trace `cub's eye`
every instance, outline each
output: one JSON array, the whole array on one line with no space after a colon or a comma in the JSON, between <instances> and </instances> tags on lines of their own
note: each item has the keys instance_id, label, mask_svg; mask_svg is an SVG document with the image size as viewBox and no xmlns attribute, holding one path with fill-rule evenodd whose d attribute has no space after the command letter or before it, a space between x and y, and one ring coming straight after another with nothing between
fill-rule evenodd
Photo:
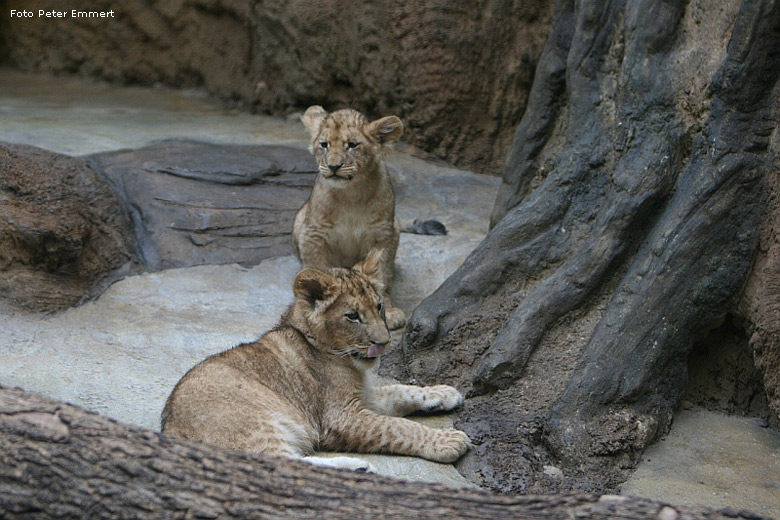
<instances>
[{"instance_id":1,"label":"cub's eye","mask_svg":"<svg viewBox=\"0 0 780 520\"><path fill-rule=\"evenodd\" d=\"M352 312L346 313L345 316L348 320L359 323L363 322L362 321L362 320L359 313L354 311Z\"/></svg>"},{"instance_id":2,"label":"cub's eye","mask_svg":"<svg viewBox=\"0 0 780 520\"><path fill-rule=\"evenodd\" d=\"M384 311L384 306L383 302L379 302L377 305L377 309L380 314Z\"/></svg>"},{"instance_id":3,"label":"cub's eye","mask_svg":"<svg viewBox=\"0 0 780 520\"><path fill-rule=\"evenodd\" d=\"M355 141L349 141L347 144L348 148L353 149L358 147L360 143Z\"/></svg>"},{"instance_id":4,"label":"cub's eye","mask_svg":"<svg viewBox=\"0 0 780 520\"><path fill-rule=\"evenodd\" d=\"M319 145L320 145L321 148L325 149L329 148L327 147L329 146L327 141L320 141Z\"/></svg>"}]
</instances>

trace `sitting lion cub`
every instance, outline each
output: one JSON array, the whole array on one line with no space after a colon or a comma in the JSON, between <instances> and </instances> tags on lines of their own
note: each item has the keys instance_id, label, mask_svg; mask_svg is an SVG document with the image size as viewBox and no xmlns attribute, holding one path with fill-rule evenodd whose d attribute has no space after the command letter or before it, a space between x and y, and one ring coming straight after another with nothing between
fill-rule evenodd
<instances>
[{"instance_id":1,"label":"sitting lion cub","mask_svg":"<svg viewBox=\"0 0 780 520\"><path fill-rule=\"evenodd\" d=\"M395 197L388 173L383 162L383 150L395 144L403 133L403 124L397 116L388 116L369 123L360 112L349 109L340 110L329 114L321 106L311 106L301 118L312 137L311 150L317 162L319 172L309 199L295 215L293 234L296 253L304 267L323 269L334 267L348 268L361 261L372 248L384 249L387 261L378 276L384 286L387 321L390 329L400 328L406 321L402 310L393 306L389 296L393 279L393 268L399 241L400 227L395 218ZM443 224L434 221L416 222L411 231L422 234L446 234Z\"/></svg>"},{"instance_id":2,"label":"sitting lion cub","mask_svg":"<svg viewBox=\"0 0 780 520\"><path fill-rule=\"evenodd\" d=\"M372 250L363 262L350 269L333 268L327 272L305 268L295 278L293 288L295 300L283 316L278 326L253 343L244 344L208 358L189 371L178 383L167 401L162 416L162 429L166 434L187 439L198 439L230 449L298 457L310 454L316 449L413 455L440 462L453 462L468 450L469 440L465 433L454 429L434 429L397 416L419 411L444 411L454 409L462 403L463 397L455 388L444 385L425 387L395 384L375 387L372 369L390 340L382 294L383 251ZM368 469L369 465L355 458L339 457L334 459L307 457L311 462L352 469Z\"/></svg>"}]
</instances>

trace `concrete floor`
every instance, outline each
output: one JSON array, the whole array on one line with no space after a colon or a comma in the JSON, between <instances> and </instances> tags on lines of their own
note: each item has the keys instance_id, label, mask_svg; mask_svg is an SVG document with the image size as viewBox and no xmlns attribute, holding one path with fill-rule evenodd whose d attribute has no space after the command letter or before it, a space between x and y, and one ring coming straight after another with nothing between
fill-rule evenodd
<instances>
[{"instance_id":1,"label":"concrete floor","mask_svg":"<svg viewBox=\"0 0 780 520\"><path fill-rule=\"evenodd\" d=\"M16 313L4 316L0 346L0 384L17 386L75 403L126 422L156 429L162 404L173 385L186 370L207 355L243 341L252 340L272 326L291 299L290 283L299 266L292 256L265 261L251 269L238 266L204 266L129 277L117 283L96 301L51 317ZM199 93L140 88L121 88L69 78L38 77L0 69L0 141L29 144L71 155L138 147L163 138L182 137L221 143L283 144L304 147L306 134L297 120L256 116L220 109ZM647 451L633 478L625 484L622 492L670 502L745 509L780 518L780 434L752 421L699 410L683 410L676 418L671 433ZM431 164L397 152L389 161L436 175L449 175L461 182L472 182L470 203L443 217L452 231L446 238L403 235L398 260L397 302L408 311L444 280L484 236L498 182L492 179ZM407 457L374 457L370 460L382 473L410 479L435 481L454 486L468 485L452 467ZM399 214L413 214L420 209L406 207L399 199ZM447 201L438 201L434 211L443 212Z\"/></svg>"},{"instance_id":2,"label":"concrete floor","mask_svg":"<svg viewBox=\"0 0 780 520\"><path fill-rule=\"evenodd\" d=\"M671 433L645 451L642 462L629 481L623 484L622 494L653 498L679 504L692 503L718 508L740 509L780 519L780 434L775 430L763 427L759 421L747 418L729 416L700 409L683 407L676 415Z\"/></svg>"}]
</instances>

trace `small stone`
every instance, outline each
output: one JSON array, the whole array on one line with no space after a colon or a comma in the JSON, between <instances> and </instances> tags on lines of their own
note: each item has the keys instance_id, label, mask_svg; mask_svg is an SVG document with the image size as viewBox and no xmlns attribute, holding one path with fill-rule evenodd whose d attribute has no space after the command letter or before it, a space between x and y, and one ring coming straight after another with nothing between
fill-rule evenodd
<instances>
[{"instance_id":1,"label":"small stone","mask_svg":"<svg viewBox=\"0 0 780 520\"><path fill-rule=\"evenodd\" d=\"M627 501L628 499L627 497L616 495L602 495L599 499L599 503L621 503Z\"/></svg>"}]
</instances>

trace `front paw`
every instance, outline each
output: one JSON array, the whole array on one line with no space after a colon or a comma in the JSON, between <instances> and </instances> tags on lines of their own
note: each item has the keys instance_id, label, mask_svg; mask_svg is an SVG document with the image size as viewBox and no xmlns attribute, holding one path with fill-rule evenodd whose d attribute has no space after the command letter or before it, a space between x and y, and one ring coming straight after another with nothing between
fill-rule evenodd
<instances>
[{"instance_id":1,"label":"front paw","mask_svg":"<svg viewBox=\"0 0 780 520\"><path fill-rule=\"evenodd\" d=\"M424 388L425 392L422 403L422 411L429 412L450 411L460 407L463 403L464 399L461 393L454 387L447 385L437 385Z\"/></svg>"},{"instance_id":2,"label":"front paw","mask_svg":"<svg viewBox=\"0 0 780 520\"><path fill-rule=\"evenodd\" d=\"M399 329L405 325L406 321L406 317L404 312L400 308L396 307L391 307L386 310L386 315L385 315L388 328L391 330Z\"/></svg>"},{"instance_id":3,"label":"front paw","mask_svg":"<svg viewBox=\"0 0 780 520\"><path fill-rule=\"evenodd\" d=\"M325 457L312 456L304 458L307 462L320 466L325 467L344 469L359 472L376 473L376 469L372 464L362 459L354 457L343 456Z\"/></svg>"},{"instance_id":4,"label":"front paw","mask_svg":"<svg viewBox=\"0 0 780 520\"><path fill-rule=\"evenodd\" d=\"M454 429L439 430L433 446L430 447L430 451L425 458L438 462L445 463L450 463L456 461L468 451L471 445L470 439L464 432Z\"/></svg>"},{"instance_id":5,"label":"front paw","mask_svg":"<svg viewBox=\"0 0 780 520\"><path fill-rule=\"evenodd\" d=\"M372 473L377 473L376 469L370 462L354 457L334 457L337 461L337 465L335 467L346 469L357 472Z\"/></svg>"}]
</instances>

